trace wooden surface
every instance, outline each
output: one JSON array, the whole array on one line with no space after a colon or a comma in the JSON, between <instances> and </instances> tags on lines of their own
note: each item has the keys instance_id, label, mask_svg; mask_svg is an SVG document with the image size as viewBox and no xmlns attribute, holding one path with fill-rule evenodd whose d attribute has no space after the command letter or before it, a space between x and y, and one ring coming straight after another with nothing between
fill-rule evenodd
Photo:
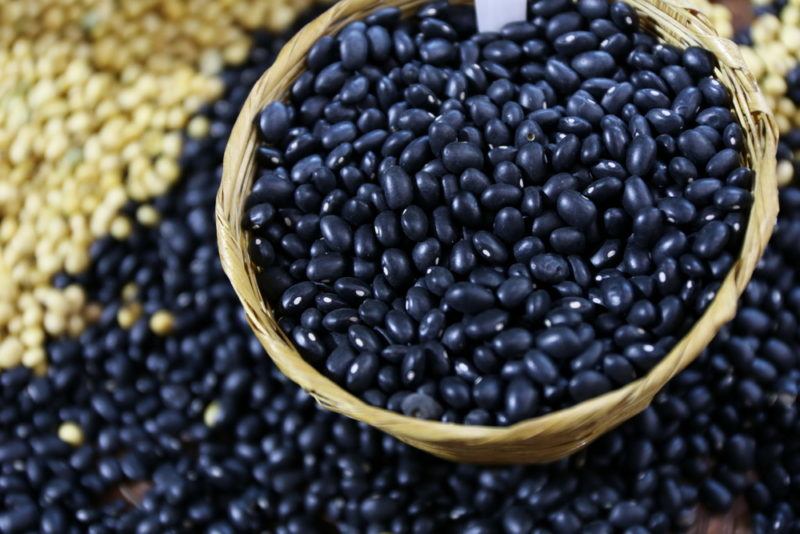
<instances>
[{"instance_id":1,"label":"wooden surface","mask_svg":"<svg viewBox=\"0 0 800 534\"><path fill-rule=\"evenodd\" d=\"M748 0L722 0L717 2L729 8L733 15L733 25L735 30L738 31L746 28L752 19L753 14L751 7L751 2Z\"/></svg>"}]
</instances>

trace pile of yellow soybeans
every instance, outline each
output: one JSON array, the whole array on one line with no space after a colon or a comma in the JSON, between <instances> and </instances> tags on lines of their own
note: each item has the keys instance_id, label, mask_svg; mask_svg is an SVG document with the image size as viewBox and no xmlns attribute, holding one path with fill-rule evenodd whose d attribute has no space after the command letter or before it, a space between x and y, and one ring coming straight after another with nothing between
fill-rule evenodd
<instances>
[{"instance_id":1,"label":"pile of yellow soybeans","mask_svg":"<svg viewBox=\"0 0 800 534\"><path fill-rule=\"evenodd\" d=\"M99 311L76 285L56 290L49 281L56 272L78 273L88 266L90 244L100 236L126 237L132 223L118 212L129 199L143 202L168 190L181 174L176 160L181 152L183 130L200 137L208 127L202 121L188 122L199 106L218 97L223 86L217 76L225 65L243 62L250 48L249 31L255 28L280 30L288 26L313 0L21 0L0 2L0 369L23 364L42 372L46 366L44 344L47 336L77 335ZM159 215L146 204L137 212L143 223L157 224ZM161 314L153 323L160 326L169 321Z\"/></svg>"},{"instance_id":2,"label":"pile of yellow soybeans","mask_svg":"<svg viewBox=\"0 0 800 534\"><path fill-rule=\"evenodd\" d=\"M800 62L800 0L790 0L778 15L764 14L755 19L750 28L750 34L753 42L752 46L744 46L740 47L747 65L756 77L762 90L775 114L781 135L800 126L800 110L791 99L786 96L787 91L786 74ZM793 177L793 165L789 160L785 160L778 163L778 179L781 186L789 183ZM768 5L770 1L758 0L754 4Z\"/></svg>"}]
</instances>

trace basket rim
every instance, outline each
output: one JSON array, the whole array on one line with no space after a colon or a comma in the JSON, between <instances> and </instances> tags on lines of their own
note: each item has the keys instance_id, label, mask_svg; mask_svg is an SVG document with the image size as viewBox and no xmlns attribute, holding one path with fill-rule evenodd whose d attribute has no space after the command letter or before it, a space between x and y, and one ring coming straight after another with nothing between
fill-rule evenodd
<instances>
[{"instance_id":1,"label":"basket rim","mask_svg":"<svg viewBox=\"0 0 800 534\"><path fill-rule=\"evenodd\" d=\"M259 291L245 241L249 235L240 228L235 203L242 204L252 184L254 167L255 133L254 121L265 102L284 97L293 76L303 71L305 53L319 36L336 32L349 20L364 17L367 13L387 6L398 6L409 12L427 0L342 0L303 28L286 44L273 64L256 83L241 110L233 128L225 152L222 177L215 211L219 251L223 268L245 309L247 319L258 338L280 370L328 409L379 428L406 442L446 458L506 462L506 458L471 457L469 452L459 451L459 447L468 450L491 446L520 444L514 462L530 457L533 461L552 460L573 452L645 408L661 388L700 354L724 324L734 317L739 297L750 278L771 234L778 211L775 154L778 133L774 118L752 75L747 69L736 45L718 36L702 14L687 0L623 0L635 9L651 32L658 34L663 24L690 43L696 43L711 51L720 63L714 74L738 99L734 99L734 112L746 135L745 151L748 165L756 172L753 188L754 201L749 212L741 251L712 301L691 327L649 372L629 384L588 400L504 427L457 424L420 419L370 405L325 376L303 358L275 323L270 307ZM522 450L529 440L567 432L571 428L589 428L583 433L570 434L573 444L567 450L563 442L531 451ZM595 424L598 418L608 422L599 434ZM615 409L633 405L629 413L618 413ZM458 0L452 3L471 4L471 0Z\"/></svg>"}]
</instances>

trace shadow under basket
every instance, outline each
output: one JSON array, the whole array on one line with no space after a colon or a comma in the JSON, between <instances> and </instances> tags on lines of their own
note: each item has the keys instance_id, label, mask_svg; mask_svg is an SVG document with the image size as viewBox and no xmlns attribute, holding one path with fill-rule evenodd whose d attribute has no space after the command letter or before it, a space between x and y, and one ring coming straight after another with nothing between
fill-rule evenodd
<instances>
[{"instance_id":1,"label":"shadow under basket","mask_svg":"<svg viewBox=\"0 0 800 534\"><path fill-rule=\"evenodd\" d=\"M259 142L253 120L267 103L285 98L294 80L303 72L307 52L320 36L334 34L349 22L362 19L376 9L396 5L407 15L426 3L422 0L343 0L303 28L283 49L272 66L255 85L236 120L225 154L223 175L216 206L217 235L222 265L246 311L247 319L262 345L281 371L329 409L378 428L411 445L445 459L485 464L550 462L573 453L646 408L658 391L702 352L723 325L735 316L737 301L746 286L769 239L777 215L776 154L777 128L767 105L735 44L719 37L703 15L686 2L655 0L626 0L638 13L643 27L663 42L679 47L700 46L712 52L718 60L717 77L732 93L734 112L745 133L745 163L755 172L754 195L741 253L712 302L692 328L647 375L623 387L582 403L506 427L474 426L421 420L369 405L342 388L305 361L278 326L270 306L261 295L256 279L257 270L248 253L249 234L240 227L246 201L256 174L255 152Z\"/></svg>"}]
</instances>

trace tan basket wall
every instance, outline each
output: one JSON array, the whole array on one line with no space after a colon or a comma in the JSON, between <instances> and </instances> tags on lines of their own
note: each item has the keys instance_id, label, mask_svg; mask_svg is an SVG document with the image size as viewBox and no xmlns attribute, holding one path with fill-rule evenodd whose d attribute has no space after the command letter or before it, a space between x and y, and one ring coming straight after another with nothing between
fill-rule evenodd
<instances>
[{"instance_id":1,"label":"tan basket wall","mask_svg":"<svg viewBox=\"0 0 800 534\"><path fill-rule=\"evenodd\" d=\"M274 64L258 81L243 107L233 129L224 158L224 172L217 199L216 220L221 261L245 309L247 318L258 338L281 371L316 398L322 406L374 426L407 443L446 459L482 463L534 463L551 461L569 455L644 409L665 383L691 363L735 313L737 301L748 282L767 243L778 213L775 167L777 131L775 123L752 75L747 70L735 44L718 36L703 15L691 7L689 0L625 0L639 13L643 26L663 41L680 47L701 46L713 52L720 63L715 75L732 92L735 114L745 130L746 163L756 172L754 198L741 255L703 316L650 373L622 388L565 409L505 427L457 425L417 419L368 405L330 380L303 359L277 325L272 311L262 298L256 280L256 270L248 255L248 234L240 227L245 201L253 183L256 170L254 158L257 142L253 119L267 103L285 98L292 83L303 72L306 52L320 36L335 33L348 22L363 18L377 8L399 6L407 15L428 0L342 0L304 28L284 47Z\"/></svg>"}]
</instances>

